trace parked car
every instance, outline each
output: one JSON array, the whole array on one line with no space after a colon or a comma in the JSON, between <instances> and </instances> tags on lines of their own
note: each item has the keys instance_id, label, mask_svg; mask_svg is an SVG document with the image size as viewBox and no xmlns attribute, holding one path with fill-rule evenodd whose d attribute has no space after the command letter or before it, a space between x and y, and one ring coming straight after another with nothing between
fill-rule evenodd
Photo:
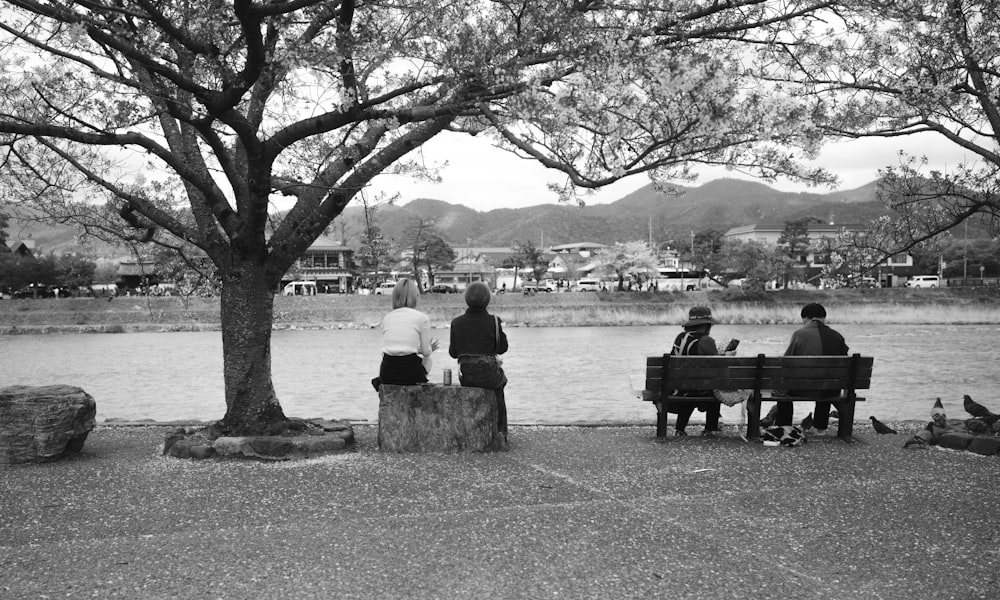
<instances>
[{"instance_id":1,"label":"parked car","mask_svg":"<svg viewBox=\"0 0 1000 600\"><path fill-rule=\"evenodd\" d=\"M433 293L457 293L458 291L456 287L450 285L444 284L436 284L429 289Z\"/></svg>"},{"instance_id":2,"label":"parked car","mask_svg":"<svg viewBox=\"0 0 1000 600\"><path fill-rule=\"evenodd\" d=\"M377 286L374 292L377 295L391 295L396 285L396 281L388 281L382 283Z\"/></svg>"},{"instance_id":3,"label":"parked car","mask_svg":"<svg viewBox=\"0 0 1000 600\"><path fill-rule=\"evenodd\" d=\"M917 288L935 288L941 286L940 278L936 275L920 275L909 278L905 284L906 287Z\"/></svg>"},{"instance_id":4,"label":"parked car","mask_svg":"<svg viewBox=\"0 0 1000 600\"><path fill-rule=\"evenodd\" d=\"M872 277L854 277L849 282L850 287L859 288L874 288L879 287L876 279Z\"/></svg>"},{"instance_id":5,"label":"parked car","mask_svg":"<svg viewBox=\"0 0 1000 600\"><path fill-rule=\"evenodd\" d=\"M601 283L599 279L593 278L585 278L578 281L574 289L576 291L599 291L601 288Z\"/></svg>"},{"instance_id":6,"label":"parked car","mask_svg":"<svg viewBox=\"0 0 1000 600\"><path fill-rule=\"evenodd\" d=\"M544 292L548 293L556 291L554 285L544 282L525 282L522 286L522 292L526 295L532 295L538 292Z\"/></svg>"},{"instance_id":7,"label":"parked car","mask_svg":"<svg viewBox=\"0 0 1000 600\"><path fill-rule=\"evenodd\" d=\"M48 286L37 284L31 284L13 292L10 298L17 299L44 298L53 297L53 293Z\"/></svg>"}]
</instances>

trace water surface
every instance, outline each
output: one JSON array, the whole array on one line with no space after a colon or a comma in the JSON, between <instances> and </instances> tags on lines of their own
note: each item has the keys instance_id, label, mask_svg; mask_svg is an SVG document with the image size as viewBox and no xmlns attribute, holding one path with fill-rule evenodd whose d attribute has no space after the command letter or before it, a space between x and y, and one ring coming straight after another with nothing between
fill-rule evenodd
<instances>
[{"instance_id":1,"label":"water surface","mask_svg":"<svg viewBox=\"0 0 1000 600\"><path fill-rule=\"evenodd\" d=\"M169 420L192 419L206 421L221 418L225 412L220 332L185 332L175 333L85 334L0 336L0 386L62 383L81 387L97 400L98 422L108 418ZM677 327L509 328L510 351L504 358L508 378L507 401L511 423L655 422L655 411L650 404L634 399L630 390L642 387L645 357L669 349ZM1000 413L1000 348L996 346L1000 325L840 325L830 323L844 334L852 351L875 357L872 389L863 394L869 399L856 410L859 420L870 414L889 420L905 419L926 420L935 397L941 397L950 417L965 418L961 395L968 394ZM378 396L369 383L378 370L380 336L377 330L289 330L274 332L272 353L274 385L287 415L377 421ZM712 333L717 340L742 339L739 354L782 354L795 325L718 325ZM442 342L431 379L440 383L443 368L458 369L447 354L448 330L433 331ZM724 407L723 421L738 422L739 411ZM796 420L812 409L807 405L797 404Z\"/></svg>"}]
</instances>

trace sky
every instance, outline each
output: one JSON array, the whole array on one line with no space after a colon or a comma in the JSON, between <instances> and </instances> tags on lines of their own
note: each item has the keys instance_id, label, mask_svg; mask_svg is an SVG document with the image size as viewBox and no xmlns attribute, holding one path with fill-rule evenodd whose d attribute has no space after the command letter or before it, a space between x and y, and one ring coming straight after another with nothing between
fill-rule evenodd
<instances>
[{"instance_id":1,"label":"sky","mask_svg":"<svg viewBox=\"0 0 1000 600\"><path fill-rule=\"evenodd\" d=\"M494 147L485 139L461 134L445 133L425 144L420 153L410 157L432 165L448 164L441 170L441 183L424 182L396 176L379 176L368 193L399 193L397 204L403 205L416 198L432 198L482 211L504 208L517 208L558 202L556 195L547 188L548 183L563 183L559 173ZM827 144L816 162L839 177L841 183L834 188L823 186L811 188L804 184L782 180L761 183L782 191L826 193L857 188L878 179L878 169L899 164L899 150L929 158L928 168L945 169L973 160L951 143L934 134L922 134L903 138L855 140ZM607 187L584 199L588 205L613 202L651 182L640 174ZM721 168L702 168L696 182L674 182L682 185L694 187L722 177L753 180L750 176Z\"/></svg>"}]
</instances>

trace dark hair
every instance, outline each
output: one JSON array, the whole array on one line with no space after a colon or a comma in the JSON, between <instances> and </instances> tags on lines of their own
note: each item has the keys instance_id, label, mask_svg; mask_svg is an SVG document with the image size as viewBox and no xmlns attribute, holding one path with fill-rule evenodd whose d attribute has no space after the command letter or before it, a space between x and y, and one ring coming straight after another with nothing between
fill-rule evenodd
<instances>
[{"instance_id":1,"label":"dark hair","mask_svg":"<svg viewBox=\"0 0 1000 600\"><path fill-rule=\"evenodd\" d=\"M806 305L802 308L801 315L803 319L809 318L810 319L825 319L827 315L825 308L820 303L811 303Z\"/></svg>"},{"instance_id":2,"label":"dark hair","mask_svg":"<svg viewBox=\"0 0 1000 600\"><path fill-rule=\"evenodd\" d=\"M483 282L477 281L469 284L466 289L465 294L465 298L467 305L471 308L477 308L484 309L489 305L491 294L489 287Z\"/></svg>"}]
</instances>

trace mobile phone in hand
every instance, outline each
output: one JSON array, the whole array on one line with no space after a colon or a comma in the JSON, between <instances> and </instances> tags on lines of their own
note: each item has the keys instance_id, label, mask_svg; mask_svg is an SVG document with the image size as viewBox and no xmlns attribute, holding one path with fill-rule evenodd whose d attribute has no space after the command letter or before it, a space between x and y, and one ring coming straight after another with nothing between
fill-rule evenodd
<instances>
[{"instance_id":1,"label":"mobile phone in hand","mask_svg":"<svg viewBox=\"0 0 1000 600\"><path fill-rule=\"evenodd\" d=\"M740 344L740 340L736 339L732 339L728 344L726 348L725 349L726 352L735 351L739 344Z\"/></svg>"}]
</instances>

